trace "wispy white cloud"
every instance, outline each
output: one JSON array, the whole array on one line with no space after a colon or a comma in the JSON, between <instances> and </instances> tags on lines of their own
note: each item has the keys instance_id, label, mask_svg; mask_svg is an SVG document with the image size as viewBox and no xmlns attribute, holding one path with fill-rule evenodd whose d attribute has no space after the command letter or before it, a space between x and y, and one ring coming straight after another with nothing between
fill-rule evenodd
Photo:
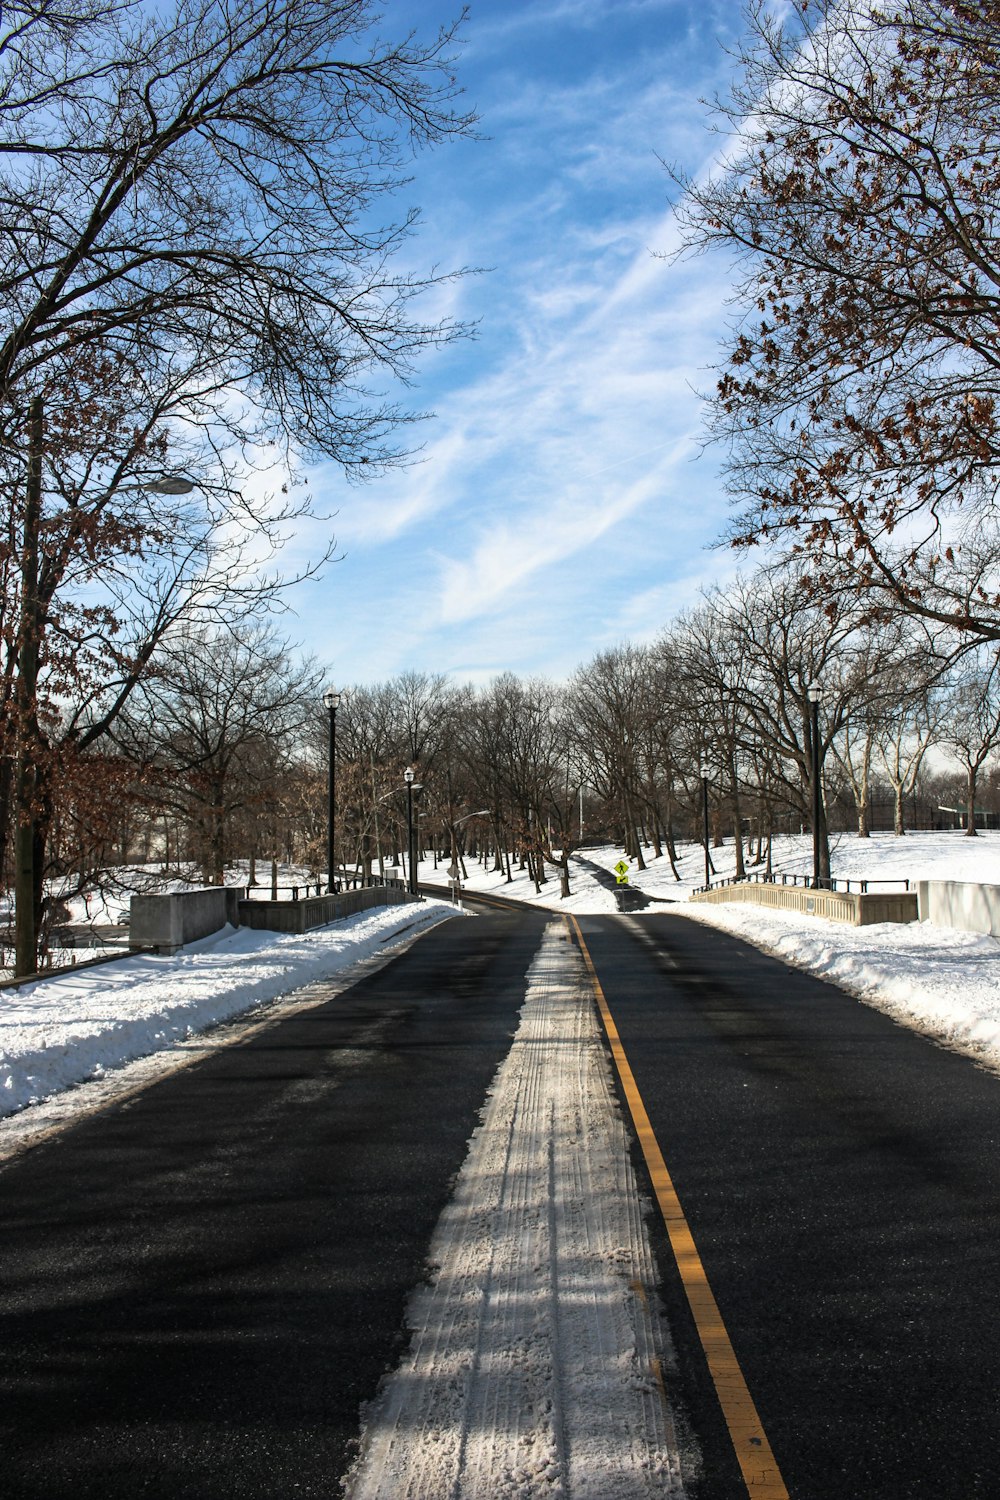
<instances>
[{"instance_id":1,"label":"wispy white cloud","mask_svg":"<svg viewBox=\"0 0 1000 1500\"><path fill-rule=\"evenodd\" d=\"M708 385L729 288L727 270L710 257L687 263L657 257L677 247L665 178L655 152L701 169L710 138L698 132L695 90L709 91L727 66L697 23L713 10L692 0L555 0L514 2L479 6L470 28L469 61L476 60L489 142L457 148L414 185L427 193L427 233L407 250L414 261L491 266L493 270L442 290L437 302L451 316L480 320L476 342L433 354L423 364L417 404L435 409L415 463L366 487L346 488L330 471L316 473L317 489L333 497L346 560L302 610L307 629L320 599L336 624L337 648L370 676L417 666L477 675L504 669L560 672L642 625L645 609L656 615L682 597L687 603L724 563L709 547L725 520L726 504L711 460L698 459L699 390ZM627 20L643 24L627 47L619 41Z\"/></svg>"},{"instance_id":2,"label":"wispy white cloud","mask_svg":"<svg viewBox=\"0 0 1000 1500\"><path fill-rule=\"evenodd\" d=\"M663 480L660 465L656 470L617 488L614 492L586 490L579 484L567 485L562 495L518 523L502 518L495 520L464 560L442 558L439 601L440 619L448 624L493 612L498 601L504 600L538 575L545 576L557 564L592 547L615 525L662 492ZM627 459L599 470L596 478L627 465ZM673 459L691 448L686 439L674 446Z\"/></svg>"}]
</instances>

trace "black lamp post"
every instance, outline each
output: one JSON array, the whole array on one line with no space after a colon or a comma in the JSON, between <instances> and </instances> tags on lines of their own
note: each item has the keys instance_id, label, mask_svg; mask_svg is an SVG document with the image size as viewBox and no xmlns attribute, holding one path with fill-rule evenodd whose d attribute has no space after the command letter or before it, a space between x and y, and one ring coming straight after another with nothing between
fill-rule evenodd
<instances>
[{"instance_id":1,"label":"black lamp post","mask_svg":"<svg viewBox=\"0 0 1000 1500\"><path fill-rule=\"evenodd\" d=\"M404 781L406 786L407 798L408 861L408 889L410 893L415 895L417 891L414 863L414 850L415 846L413 816L413 791L415 775L412 767L407 767L404 773Z\"/></svg>"},{"instance_id":2,"label":"black lamp post","mask_svg":"<svg viewBox=\"0 0 1000 1500\"><path fill-rule=\"evenodd\" d=\"M323 702L329 713L328 793L328 892L332 893L336 890L335 865L335 769L336 747L336 713L341 701L341 694L332 687L323 692Z\"/></svg>"},{"instance_id":3,"label":"black lamp post","mask_svg":"<svg viewBox=\"0 0 1000 1500\"><path fill-rule=\"evenodd\" d=\"M807 695L810 706L811 737L813 854L813 889L820 889L820 824L822 800L820 781L819 712L821 689L818 683L813 682L807 688Z\"/></svg>"},{"instance_id":4,"label":"black lamp post","mask_svg":"<svg viewBox=\"0 0 1000 1500\"><path fill-rule=\"evenodd\" d=\"M705 885L708 886L710 882L709 824L708 789L709 766L703 760L700 766L700 773L702 784L703 838L704 848L705 876Z\"/></svg>"}]
</instances>

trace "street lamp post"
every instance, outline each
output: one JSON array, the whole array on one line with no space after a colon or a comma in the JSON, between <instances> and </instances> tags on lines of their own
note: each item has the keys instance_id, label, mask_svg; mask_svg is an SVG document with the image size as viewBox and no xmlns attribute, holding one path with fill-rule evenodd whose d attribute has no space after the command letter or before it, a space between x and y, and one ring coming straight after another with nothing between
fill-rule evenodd
<instances>
[{"instance_id":1,"label":"street lamp post","mask_svg":"<svg viewBox=\"0 0 1000 1500\"><path fill-rule=\"evenodd\" d=\"M408 859L408 890L412 895L417 895L417 886L415 864L415 846L413 812L413 797L415 778L413 767L407 767L404 773L404 781L406 786L407 798Z\"/></svg>"},{"instance_id":2,"label":"street lamp post","mask_svg":"<svg viewBox=\"0 0 1000 1500\"><path fill-rule=\"evenodd\" d=\"M819 719L819 705L821 697L821 689L818 683L814 682L807 687L807 695L810 706L811 739L813 852L813 888L820 889L820 826L822 799L820 780Z\"/></svg>"},{"instance_id":3,"label":"street lamp post","mask_svg":"<svg viewBox=\"0 0 1000 1500\"><path fill-rule=\"evenodd\" d=\"M702 784L703 844L704 842L705 886L710 884L709 820L708 793L708 786L709 768L706 762L702 761L700 765L700 773Z\"/></svg>"},{"instance_id":4,"label":"street lamp post","mask_svg":"<svg viewBox=\"0 0 1000 1500\"><path fill-rule=\"evenodd\" d=\"M329 713L328 791L328 847L327 851L328 879L328 892L332 893L336 890L335 865L335 777L336 755L336 713L341 701L341 694L332 687L324 692L322 700Z\"/></svg>"}]
</instances>

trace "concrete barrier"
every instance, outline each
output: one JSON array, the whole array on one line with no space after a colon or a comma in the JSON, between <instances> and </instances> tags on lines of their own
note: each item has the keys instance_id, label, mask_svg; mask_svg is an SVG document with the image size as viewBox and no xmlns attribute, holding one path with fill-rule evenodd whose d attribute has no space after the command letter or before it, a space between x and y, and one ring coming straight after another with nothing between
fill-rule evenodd
<instances>
[{"instance_id":1,"label":"concrete barrier","mask_svg":"<svg viewBox=\"0 0 1000 1500\"><path fill-rule=\"evenodd\" d=\"M265 901L243 900L239 902L239 924L248 928L293 933L301 933L374 907L403 904L421 899L410 894L401 885L377 886L294 901Z\"/></svg>"},{"instance_id":2,"label":"concrete barrier","mask_svg":"<svg viewBox=\"0 0 1000 1500\"><path fill-rule=\"evenodd\" d=\"M918 900L916 892L867 893L818 890L778 885L755 881L728 885L712 890L693 893L691 901L718 904L729 902L744 902L776 909L794 910L853 925L871 925L884 922L903 923L918 920Z\"/></svg>"},{"instance_id":3,"label":"concrete barrier","mask_svg":"<svg viewBox=\"0 0 1000 1500\"><path fill-rule=\"evenodd\" d=\"M130 906L129 949L171 954L184 945L215 933L228 924L239 926L238 910L240 891L234 887L212 887L190 891L132 896Z\"/></svg>"},{"instance_id":4,"label":"concrete barrier","mask_svg":"<svg viewBox=\"0 0 1000 1500\"><path fill-rule=\"evenodd\" d=\"M419 897L409 895L402 882L292 901L249 900L240 887L213 887L191 891L132 896L129 935L129 950L172 954L186 944L207 937L227 926L292 933L300 933L375 907L419 901Z\"/></svg>"},{"instance_id":5,"label":"concrete barrier","mask_svg":"<svg viewBox=\"0 0 1000 1500\"><path fill-rule=\"evenodd\" d=\"M935 924L1000 937L1000 886L980 884L973 882L937 881L918 881L919 914L922 921L929 921Z\"/></svg>"}]
</instances>

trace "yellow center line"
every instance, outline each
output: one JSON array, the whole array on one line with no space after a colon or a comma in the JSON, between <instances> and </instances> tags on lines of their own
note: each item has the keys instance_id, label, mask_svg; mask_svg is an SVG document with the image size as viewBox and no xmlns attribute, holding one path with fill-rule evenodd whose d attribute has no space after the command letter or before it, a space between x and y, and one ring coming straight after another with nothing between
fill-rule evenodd
<instances>
[{"instance_id":1,"label":"yellow center line","mask_svg":"<svg viewBox=\"0 0 1000 1500\"><path fill-rule=\"evenodd\" d=\"M701 1342L748 1493L756 1500L788 1500L788 1494L734 1351L692 1235L637 1086L588 949L576 918L568 915L586 965L613 1056Z\"/></svg>"}]
</instances>

